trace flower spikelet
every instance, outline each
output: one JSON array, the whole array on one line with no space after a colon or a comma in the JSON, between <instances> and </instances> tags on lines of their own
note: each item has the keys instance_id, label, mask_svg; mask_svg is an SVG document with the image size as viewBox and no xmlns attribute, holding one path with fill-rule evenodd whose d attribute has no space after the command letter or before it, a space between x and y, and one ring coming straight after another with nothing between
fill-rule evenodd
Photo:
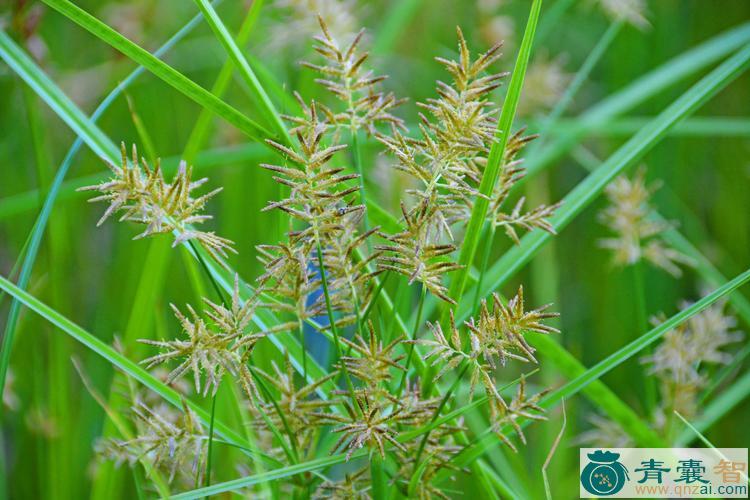
<instances>
[{"instance_id":1,"label":"flower spikelet","mask_svg":"<svg viewBox=\"0 0 750 500\"><path fill-rule=\"evenodd\" d=\"M600 246L614 251L614 262L621 266L634 264L644 259L661 268L677 278L682 274L678 264L692 265L692 260L667 245L660 234L672 227L671 223L655 218L648 200L659 185L646 186L645 181L645 169L640 169L632 180L623 176L617 177L605 190L611 205L600 213L600 220L614 232L617 236L600 240Z\"/></svg>"},{"instance_id":2,"label":"flower spikelet","mask_svg":"<svg viewBox=\"0 0 750 500\"><path fill-rule=\"evenodd\" d=\"M318 116L316 104L312 103L304 121L305 126L297 128L298 152L272 141L268 142L293 163L294 167L264 164L263 167L276 173L274 180L290 188L290 195L282 200L270 203L265 209L280 209L301 222L300 228L289 233L289 243L259 247L267 272L258 280L265 286L294 303L291 309L302 320L326 312L323 298L319 297L310 304L306 299L320 287L318 248L321 248L333 309L345 313L340 322L344 325L357 319L351 314L357 309L364 310L369 303L374 283L372 279L379 271L369 271L369 264L380 255L376 252L361 259L354 258L370 237L377 232L377 227L359 234L358 227L365 209L363 205L354 202L360 185L353 182L358 175L344 173L345 168L332 166L328 163L336 153L347 146L341 145L323 146L328 129Z\"/></svg>"},{"instance_id":3,"label":"flower spikelet","mask_svg":"<svg viewBox=\"0 0 750 500\"><path fill-rule=\"evenodd\" d=\"M524 444L526 443L526 439L521 427L517 421L519 417L537 421L546 419L543 414L545 410L538 404L541 399L548 391L544 391L537 393L530 397L526 395L526 386L525 377L522 376L518 385L516 394L511 401L510 404L506 404L502 399L491 398L489 402L492 427L495 432L502 441L516 452L516 448L504 433L504 427L509 426L514 430Z\"/></svg>"},{"instance_id":4,"label":"flower spikelet","mask_svg":"<svg viewBox=\"0 0 750 500\"><path fill-rule=\"evenodd\" d=\"M451 243L433 243L427 227L432 216L436 211L434 207L423 206L424 210L409 212L402 202L401 207L405 227L402 232L391 235L382 233L383 237L387 239L387 244L379 245L375 248L385 253L378 262L379 269L394 271L408 277L410 284L418 280L435 296L451 304L455 304L454 300L448 296L448 291L442 282L442 276L446 273L462 267L458 264L448 260L448 256L457 248Z\"/></svg>"},{"instance_id":5,"label":"flower spikelet","mask_svg":"<svg viewBox=\"0 0 750 500\"><path fill-rule=\"evenodd\" d=\"M295 371L287 355L283 371L275 362L272 362L273 373L268 373L255 367L255 372L274 389L278 392L278 397L275 397L275 404L271 402L263 403L262 408L270 417L276 426L282 426L281 417L276 408L283 414L287 424L295 435L300 446L308 444L317 428L322 424L318 418L318 412L338 403L336 399L325 400L316 397L316 392L325 384L332 380L338 374L334 372L301 387L295 383Z\"/></svg>"},{"instance_id":6,"label":"flower spikelet","mask_svg":"<svg viewBox=\"0 0 750 500\"><path fill-rule=\"evenodd\" d=\"M83 191L99 191L103 194L88 200L92 202L101 201L108 201L110 205L98 222L98 226L116 212L122 212L120 219L146 225L146 229L133 239L137 239L156 234L173 232L177 234L173 247L187 240L197 240L213 255L227 256L227 251L235 252L232 242L213 233L196 230L191 226L212 218L201 212L208 200L222 190L219 188L195 198L190 193L207 182L207 178L192 180L192 168L182 161L171 184L165 180L159 159L153 170L143 158L139 158L134 144L132 150L132 161L128 161L124 143L121 143L121 166L116 166L106 162L114 177L100 184L79 188Z\"/></svg>"},{"instance_id":7,"label":"flower spikelet","mask_svg":"<svg viewBox=\"0 0 750 500\"><path fill-rule=\"evenodd\" d=\"M392 109L402 103L393 93L387 93L377 90L378 85L387 77L374 75L372 71L367 69L365 63L369 56L368 52L360 53L359 46L365 31L359 32L345 48L334 38L323 19L320 15L318 19L322 34L314 37L316 44L314 48L324 59L324 64L302 63L323 76L315 80L344 104L344 110L338 113L324 108L329 124L338 129L345 127L354 132L360 128L373 135L376 131L376 125L386 124L403 129L403 121L391 113Z\"/></svg>"},{"instance_id":8,"label":"flower spikelet","mask_svg":"<svg viewBox=\"0 0 750 500\"><path fill-rule=\"evenodd\" d=\"M496 358L504 365L508 358L529 362L538 362L534 356L534 350L527 342L524 337L525 332L534 332L543 334L560 333L557 329L543 323L544 320L560 316L556 313L546 312L550 304L541 307L527 312L524 307L523 287L519 287L517 294L505 305L497 294L493 294L493 311L488 308L486 301L482 301L479 316L477 320L472 319L465 324L476 339L471 341L478 344L483 353L484 358L494 368Z\"/></svg>"},{"instance_id":9,"label":"flower spikelet","mask_svg":"<svg viewBox=\"0 0 750 500\"><path fill-rule=\"evenodd\" d=\"M107 458L120 462L127 461L131 466L144 457L151 461L153 466L165 471L168 475L169 481L173 481L178 473L187 480L203 476L208 437L204 432L196 415L183 401L183 412L177 419L164 416L141 403L132 408L137 430L137 437L127 440L108 439L97 444L98 452Z\"/></svg>"},{"instance_id":10,"label":"flower spikelet","mask_svg":"<svg viewBox=\"0 0 750 500\"><path fill-rule=\"evenodd\" d=\"M397 338L385 346L376 336L372 322L368 320L369 339L365 340L359 335L355 336L356 343L342 337L341 342L357 355L342 356L341 360L345 366L347 371L361 380L371 387L375 387L391 379L391 369L401 370L405 369L397 363L402 359L404 355L397 355L393 352L396 346L402 341L401 337Z\"/></svg>"},{"instance_id":11,"label":"flower spikelet","mask_svg":"<svg viewBox=\"0 0 750 500\"><path fill-rule=\"evenodd\" d=\"M387 409L391 404L376 404L371 402L369 396L365 393L359 393L354 403L358 405L357 412L350 401L343 401L347 414L341 415L330 413L320 414L319 418L324 422L341 424L333 430L342 435L332 448L332 453L343 446L347 450L347 460L349 460L354 452L366 445L370 448L378 451L382 458L385 458L385 446L388 442L401 451L405 451L404 446L395 439L396 433L395 426L400 409L390 412Z\"/></svg>"},{"instance_id":12,"label":"flower spikelet","mask_svg":"<svg viewBox=\"0 0 750 500\"><path fill-rule=\"evenodd\" d=\"M257 396L257 391L247 364L250 354L258 340L264 336L260 334L248 334L244 332L252 317L255 305L252 299L243 302L239 296L239 281L236 277L231 309L205 300L210 309L208 315L212 322L207 323L191 306L187 306L189 317L182 314L176 306L170 305L188 338L163 341L159 340L142 339L141 342L158 347L164 352L141 361L149 367L173 360L181 360L180 364L168 374L167 383L171 383L189 371L192 371L196 392L201 393L201 380L205 376L204 394L215 394L225 372L229 372L233 376L239 378L244 390L251 399Z\"/></svg>"},{"instance_id":13,"label":"flower spikelet","mask_svg":"<svg viewBox=\"0 0 750 500\"><path fill-rule=\"evenodd\" d=\"M524 174L516 157L522 146L534 137L524 137L521 131L510 137L502 159L502 170L494 192L489 197L480 193L479 188L496 135L498 109L492 106L490 95L500 84L506 73L484 74L500 56L501 43L473 59L460 28L457 28L459 59L436 58L452 76L452 83L437 82L437 97L418 104L423 111L420 115L419 138L414 138L394 128L389 135L377 134L377 138L396 159L395 168L408 174L416 180L417 186L406 191L415 202L412 206L402 205L404 232L385 236L392 245L380 247L387 253L381 260L381 267L396 271L424 284L432 294L448 302L452 302L441 283L442 276L458 268L448 257L456 248L453 244L455 230L460 229L469 220L476 200L481 197L490 200L492 209L488 213L491 223L503 227L508 235L517 242L519 228L530 230L537 228L555 233L548 220L558 205L542 206L523 214L523 198L508 215L502 209L511 188Z\"/></svg>"}]
</instances>

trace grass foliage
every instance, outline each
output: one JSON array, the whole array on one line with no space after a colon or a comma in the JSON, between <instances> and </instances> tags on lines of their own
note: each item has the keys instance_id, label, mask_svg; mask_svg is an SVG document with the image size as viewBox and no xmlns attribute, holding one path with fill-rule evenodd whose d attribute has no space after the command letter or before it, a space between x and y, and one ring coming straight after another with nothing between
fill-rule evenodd
<instances>
[{"instance_id":1,"label":"grass foliage","mask_svg":"<svg viewBox=\"0 0 750 500\"><path fill-rule=\"evenodd\" d=\"M492 2L358 2L353 0L90 3L10 1L0 9L0 158L6 166L0 185L0 386L2 390L0 493L9 498L455 498L574 498L578 489L578 446L744 446L739 425L747 419L750 305L743 285L750 280L748 171L750 28L748 3L728 0L719 20L708 3L547 0Z\"/></svg>"}]
</instances>

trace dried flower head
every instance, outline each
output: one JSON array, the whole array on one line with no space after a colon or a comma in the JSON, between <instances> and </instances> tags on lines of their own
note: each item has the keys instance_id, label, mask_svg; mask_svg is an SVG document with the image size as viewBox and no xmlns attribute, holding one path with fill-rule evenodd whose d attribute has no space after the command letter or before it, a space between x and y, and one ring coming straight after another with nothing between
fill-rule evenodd
<instances>
[{"instance_id":1,"label":"dried flower head","mask_svg":"<svg viewBox=\"0 0 750 500\"><path fill-rule=\"evenodd\" d=\"M383 459L385 455L385 446L388 442L400 450L405 451L404 446L395 439L397 432L395 428L398 421L400 410L389 411L390 404L373 404L366 392L357 394L353 403L347 400L343 402L347 415L342 415L331 413L318 414L318 418L325 423L342 424L332 430L342 435L332 448L332 454L342 446L347 450L347 460L349 460L354 452L366 445L371 449L377 450Z\"/></svg>"},{"instance_id":2,"label":"dried flower head","mask_svg":"<svg viewBox=\"0 0 750 500\"><path fill-rule=\"evenodd\" d=\"M635 443L631 437L626 433L618 423L598 414L594 413L586 418L592 427L576 437L575 443L585 445L592 447L617 448L635 447Z\"/></svg>"},{"instance_id":3,"label":"dried flower head","mask_svg":"<svg viewBox=\"0 0 750 500\"><path fill-rule=\"evenodd\" d=\"M323 399L316 397L316 393L326 384L336 377L337 373L333 372L313 382L299 387L295 381L295 371L287 355L285 363L285 369L282 371L275 362L272 362L273 373L269 374L255 367L255 372L266 382L270 384L271 389L277 391L279 395L273 394L274 401L265 401L261 406L274 424L281 428L282 425L280 411L293 434L292 438L297 440L298 447L308 448L312 440L322 423L318 417L318 412L325 410L338 403L336 399Z\"/></svg>"},{"instance_id":4,"label":"dried flower head","mask_svg":"<svg viewBox=\"0 0 750 500\"><path fill-rule=\"evenodd\" d=\"M175 305L171 306L183 329L188 338L164 341L142 339L141 342L161 348L166 351L141 361L149 368L175 359L182 360L178 366L170 372L166 382L170 383L179 378L189 370L193 373L196 392L201 393L201 378L206 378L203 394L208 394L210 389L215 395L225 371L238 378L247 394L252 399L258 393L247 365L250 355L257 341L265 335L259 334L248 334L244 331L249 324L256 306L255 299L241 300L239 290L239 279L236 275L231 308L205 300L210 310L208 314L209 321L204 320L189 304L187 307L190 317L183 315Z\"/></svg>"},{"instance_id":5,"label":"dried flower head","mask_svg":"<svg viewBox=\"0 0 750 500\"><path fill-rule=\"evenodd\" d=\"M524 89L517 111L520 116L528 116L552 108L561 98L572 76L564 70L565 56L561 55L552 58L545 52L536 57L529 66L524 79Z\"/></svg>"},{"instance_id":6,"label":"dried flower head","mask_svg":"<svg viewBox=\"0 0 750 500\"><path fill-rule=\"evenodd\" d=\"M278 305L268 304L272 308L293 312L302 320L324 314L326 309L324 299L318 292L321 285L318 250L320 249L329 289L333 309L344 314L340 321L342 325L353 322L356 318L353 313L366 308L370 300L377 271L370 271L368 266L378 253L361 258L362 250L377 228L359 234L358 229L365 207L355 202L360 185L350 182L357 179L358 175L344 173L344 168L330 165L331 158L345 145L324 145L329 129L319 118L316 104L312 103L303 121L304 125L296 129L298 151L271 141L269 143L287 157L294 167L264 164L263 167L276 173L275 180L291 189L287 198L269 204L265 209L280 209L300 222L299 228L288 233L289 242L273 246L259 246L266 272L259 280L265 290L272 291L288 301ZM310 302L313 293L317 297Z\"/></svg>"},{"instance_id":7,"label":"dried flower head","mask_svg":"<svg viewBox=\"0 0 750 500\"><path fill-rule=\"evenodd\" d=\"M376 249L385 253L379 260L378 265L381 270L391 270L408 277L411 285L415 280L423 284L433 295L449 303L456 304L448 295L448 291L442 282L442 276L446 273L462 267L458 264L447 260L447 256L451 254L456 248L453 244L429 243L433 240L428 226L435 211L434 207L424 206L425 211L409 212L402 202L401 207L405 227L403 231L392 235L380 233L389 243L376 246Z\"/></svg>"},{"instance_id":8,"label":"dried flower head","mask_svg":"<svg viewBox=\"0 0 750 500\"><path fill-rule=\"evenodd\" d=\"M511 16L501 15L492 16L488 14L482 18L479 28L482 39L485 43L491 46L500 41L504 41L507 47L512 47L516 38L516 33L515 22Z\"/></svg>"},{"instance_id":9,"label":"dried flower head","mask_svg":"<svg viewBox=\"0 0 750 500\"><path fill-rule=\"evenodd\" d=\"M476 199L481 196L479 187L490 150L495 138L497 109L493 107L489 95L499 86L506 73L484 75L486 71L500 56L500 43L473 60L461 30L457 28L459 57L457 61L437 57L452 76L451 84L438 82L437 92L439 97L418 104L426 113L420 115L420 138L416 139L402 133L394 128L388 137L378 133L377 137L397 160L396 168L405 172L417 180L418 186L407 191L416 202L412 208L402 204L404 231L393 235L384 235L391 244L379 247L387 254L379 260L381 268L393 270L409 277L410 281L421 281L434 295L451 303L441 282L442 276L458 267L447 258L456 248L452 242L454 229L468 222ZM515 158L521 148L532 137L523 137L520 132L512 136L504 154L501 178L491 199L493 207L488 216L495 225L502 225L514 240L518 239L515 228L553 230L547 219L557 206L540 207L525 214L521 212L523 200L508 214L503 214L502 207L512 186L523 175Z\"/></svg>"},{"instance_id":10,"label":"dried flower head","mask_svg":"<svg viewBox=\"0 0 750 500\"><path fill-rule=\"evenodd\" d=\"M183 402L183 413L176 419L167 418L142 404L138 404L132 408L137 430L137 437L127 440L108 439L102 440L97 444L97 452L106 458L120 463L127 462L132 466L145 457L155 467L166 472L171 483L177 474L191 482L196 477L201 478L203 474L208 437L203 431L198 418L192 410Z\"/></svg>"},{"instance_id":11,"label":"dried flower head","mask_svg":"<svg viewBox=\"0 0 750 500\"><path fill-rule=\"evenodd\" d=\"M707 383L703 371L707 364L725 364L731 361L732 356L722 350L726 345L743 340L743 334L735 330L737 323L736 318L724 312L727 302L721 300L664 335L663 340L652 354L641 358L642 363L649 365L649 373L657 376L660 380L666 408L674 409L687 417L696 414L697 392ZM655 318L654 323L661 322ZM686 303L683 307L691 305Z\"/></svg>"},{"instance_id":12,"label":"dried flower head","mask_svg":"<svg viewBox=\"0 0 750 500\"><path fill-rule=\"evenodd\" d=\"M147 225L146 229L133 239L138 239L155 234L175 232L176 236L173 246L189 240L196 240L211 253L227 257L227 251L234 252L231 241L218 236L214 233L196 230L191 226L212 219L210 215L202 214L206 201L222 190L219 188L196 198L192 197L191 192L205 183L207 178L192 181L192 168L182 161L172 183L166 182L159 159L152 170L144 158L139 158L134 144L132 150L132 162L128 161L124 142L121 146L122 162L120 167L107 163L114 176L111 180L98 184L79 188L83 191L98 190L103 194L88 200L92 202L101 201L108 201L110 205L96 225L100 225L115 212L122 212L121 221L129 221Z\"/></svg>"},{"instance_id":13,"label":"dried flower head","mask_svg":"<svg viewBox=\"0 0 750 500\"><path fill-rule=\"evenodd\" d=\"M368 340L363 339L360 335L355 335L356 343L342 338L343 344L358 355L349 355L340 357L347 371L364 382L370 387L377 387L382 383L391 380L391 369L405 370L398 362L405 356L395 354L394 349L402 341L401 337L397 338L385 346L378 339L371 321L367 321L369 333Z\"/></svg>"},{"instance_id":14,"label":"dried flower head","mask_svg":"<svg viewBox=\"0 0 750 500\"><path fill-rule=\"evenodd\" d=\"M294 48L304 44L311 37L319 31L319 24L318 17L322 18L332 36L338 40L350 40L355 34L359 22L356 17L356 2L352 0L274 0L273 6L284 15L283 22L272 23L268 44L271 49Z\"/></svg>"},{"instance_id":15,"label":"dried flower head","mask_svg":"<svg viewBox=\"0 0 750 500\"><path fill-rule=\"evenodd\" d=\"M601 247L614 250L614 263L622 266L634 264L644 259L676 277L681 275L681 271L677 264L692 265L692 260L672 248L660 237L661 233L671 228L672 224L654 217L653 210L647 201L659 185L646 186L645 182L645 169L640 168L632 180L622 176L615 179L605 190L610 204L600 215L600 220L616 233L615 237L600 240Z\"/></svg>"},{"instance_id":16,"label":"dried flower head","mask_svg":"<svg viewBox=\"0 0 750 500\"><path fill-rule=\"evenodd\" d=\"M13 370L9 368L6 374L6 377L2 393L2 403L6 410L10 411L14 411L18 409L20 401L14 390L15 374Z\"/></svg>"},{"instance_id":17,"label":"dried flower head","mask_svg":"<svg viewBox=\"0 0 750 500\"><path fill-rule=\"evenodd\" d=\"M512 449L516 451L515 447L510 440L505 434L504 427L509 426L514 430L524 444L526 444L526 439L521 427L517 421L519 417L531 420L546 420L543 414L545 410L537 404L548 391L547 390L537 393L530 397L526 396L526 386L525 377L522 376L517 388L516 394L508 406L502 399L490 398L489 402L492 427L495 432L502 441Z\"/></svg>"},{"instance_id":18,"label":"dried flower head","mask_svg":"<svg viewBox=\"0 0 750 500\"><path fill-rule=\"evenodd\" d=\"M338 129L346 128L353 132L362 129L371 134L375 133L377 125L386 124L403 129L403 121L392 114L391 110L403 102L395 97L394 93L385 93L377 89L379 83L387 78L383 76L375 76L371 70L366 69L365 64L369 54L359 52L358 47L365 31L360 31L345 48L332 34L322 17L318 18L322 34L314 37L316 42L315 49L324 59L323 65L303 61L304 65L314 70L324 77L315 80L336 97L343 105L343 109L340 113L323 106L328 124ZM298 118L290 117L292 122L299 126L305 124Z\"/></svg>"},{"instance_id":19,"label":"dried flower head","mask_svg":"<svg viewBox=\"0 0 750 500\"><path fill-rule=\"evenodd\" d=\"M536 362L533 349L524 338L524 333L531 332L546 334L560 332L542 321L558 316L556 313L545 312L549 305L530 311L524 311L523 289L519 288L518 294L505 305L496 294L492 295L494 307L491 312L483 300L478 320L471 319L465 323L468 330L468 341L464 341L454 321L452 312L450 318L450 340L444 333L439 323L428 323L434 339L421 339L412 342L428 346L432 349L423 356L425 360L433 359L432 364L443 363L442 367L435 378L439 379L447 372L456 368L463 362L468 362L471 374L470 383L470 399L473 395L476 385L481 382L487 394L502 406L507 406L497 388L491 373L497 366L497 359L503 366L509 358L525 362Z\"/></svg>"},{"instance_id":20,"label":"dried flower head","mask_svg":"<svg viewBox=\"0 0 750 500\"><path fill-rule=\"evenodd\" d=\"M323 482L313 496L314 500L369 500L371 497L369 493L370 488L369 477L369 467L364 467L357 472L345 474L344 478L338 481L334 481L328 480Z\"/></svg>"}]
</instances>

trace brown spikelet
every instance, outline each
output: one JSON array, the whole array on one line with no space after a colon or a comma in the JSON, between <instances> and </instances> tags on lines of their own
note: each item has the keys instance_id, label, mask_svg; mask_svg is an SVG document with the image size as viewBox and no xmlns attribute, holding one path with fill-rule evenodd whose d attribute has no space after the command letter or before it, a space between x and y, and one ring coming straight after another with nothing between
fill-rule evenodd
<instances>
[{"instance_id":1,"label":"brown spikelet","mask_svg":"<svg viewBox=\"0 0 750 500\"><path fill-rule=\"evenodd\" d=\"M325 113L328 123L337 129L346 128L353 132L363 128L368 134L374 134L378 125L389 125L403 129L403 121L390 112L404 101L396 98L393 93L385 93L377 89L379 83L385 80L386 76L375 76L372 71L365 68L365 63L369 56L368 52L360 53L359 48L364 32L360 31L348 46L342 47L332 35L322 18L317 16L322 34L314 37L316 43L314 50L324 58L324 64L316 64L303 61L303 65L319 73L321 77L316 80L342 103L343 111L335 112L325 107Z\"/></svg>"},{"instance_id":2,"label":"brown spikelet","mask_svg":"<svg viewBox=\"0 0 750 500\"><path fill-rule=\"evenodd\" d=\"M121 143L122 158L120 167L106 163L114 175L110 180L97 185L83 187L79 189L83 191L96 190L103 194L88 201L106 201L111 203L97 224L100 225L116 212L122 212L120 219L146 225L146 229L134 238L139 239L155 234L177 232L173 247L187 240L195 240L202 244L211 254L227 257L227 251L235 252L232 242L213 233L196 230L191 226L209 220L212 216L201 213L207 201L222 190L220 188L193 199L190 193L208 180L204 178L196 181L192 180L192 168L182 161L171 184L165 180L159 159L152 170L144 158L139 158L135 144L132 148L132 162L128 161L125 145Z\"/></svg>"}]
</instances>

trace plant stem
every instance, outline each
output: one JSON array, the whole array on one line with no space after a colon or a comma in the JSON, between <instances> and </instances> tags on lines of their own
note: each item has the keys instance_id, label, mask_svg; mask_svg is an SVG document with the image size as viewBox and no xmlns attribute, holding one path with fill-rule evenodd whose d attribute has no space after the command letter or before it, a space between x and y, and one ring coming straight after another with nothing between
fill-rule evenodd
<instances>
[{"instance_id":1,"label":"plant stem","mask_svg":"<svg viewBox=\"0 0 750 500\"><path fill-rule=\"evenodd\" d=\"M487 268L496 231L496 226L492 221L488 221L489 228L488 230L489 234L485 234L485 243L483 251L481 266L478 272L478 276L479 276L474 296L472 310L477 310L481 298L480 293L482 287L484 275Z\"/></svg>"},{"instance_id":2,"label":"plant stem","mask_svg":"<svg viewBox=\"0 0 750 500\"><path fill-rule=\"evenodd\" d=\"M358 133L356 129L352 127L351 130L351 139L352 155L356 173L359 175L360 193L360 198L362 206L366 206L367 197L361 159L361 153L359 145ZM363 215L363 224L366 233L370 229L367 210L364 210ZM369 238L367 238L368 251L372 252L372 244Z\"/></svg>"},{"instance_id":3,"label":"plant stem","mask_svg":"<svg viewBox=\"0 0 750 500\"><path fill-rule=\"evenodd\" d=\"M430 421L430 424L434 423L437 419L450 398L460 383L464 375L470 366L469 362L463 362L464 365L452 385L445 394L438 407L435 411ZM432 429L429 429L424 435L420 443L416 457L414 461L414 470L416 471L419 465L419 461L425 447L427 440Z\"/></svg>"},{"instance_id":4,"label":"plant stem","mask_svg":"<svg viewBox=\"0 0 750 500\"><path fill-rule=\"evenodd\" d=\"M328 287L327 279L322 254L322 250L319 238L316 237L317 243L317 250L319 265L324 293L328 317L329 317L329 324L334 337L334 343L338 360L341 361L341 367L351 397L354 404L355 411L360 412L362 411L357 403L356 394L349 374L345 364L341 359L342 356L338 331L333 314Z\"/></svg>"},{"instance_id":5,"label":"plant stem","mask_svg":"<svg viewBox=\"0 0 750 500\"><path fill-rule=\"evenodd\" d=\"M217 397L218 393L218 387L216 393L213 394L212 398L209 428L209 435L207 453L207 462L205 474L204 486L208 487L211 483L212 457L212 453L214 432L214 427Z\"/></svg>"},{"instance_id":6,"label":"plant stem","mask_svg":"<svg viewBox=\"0 0 750 500\"><path fill-rule=\"evenodd\" d=\"M417 338L418 330L421 325L422 316L426 294L426 288L422 283L416 318L410 340L414 342ZM415 344L411 343L407 357L405 367L397 392L397 394L402 394L403 390L405 386L406 380L415 348Z\"/></svg>"},{"instance_id":7,"label":"plant stem","mask_svg":"<svg viewBox=\"0 0 750 500\"><path fill-rule=\"evenodd\" d=\"M634 294L636 302L636 321L638 336L648 331L648 317L644 284L643 265L640 260L631 266L633 282ZM656 407L657 393L655 378L643 373L643 384L645 395L645 408L648 415L652 415ZM644 351L647 356L652 349L649 345Z\"/></svg>"}]
</instances>

